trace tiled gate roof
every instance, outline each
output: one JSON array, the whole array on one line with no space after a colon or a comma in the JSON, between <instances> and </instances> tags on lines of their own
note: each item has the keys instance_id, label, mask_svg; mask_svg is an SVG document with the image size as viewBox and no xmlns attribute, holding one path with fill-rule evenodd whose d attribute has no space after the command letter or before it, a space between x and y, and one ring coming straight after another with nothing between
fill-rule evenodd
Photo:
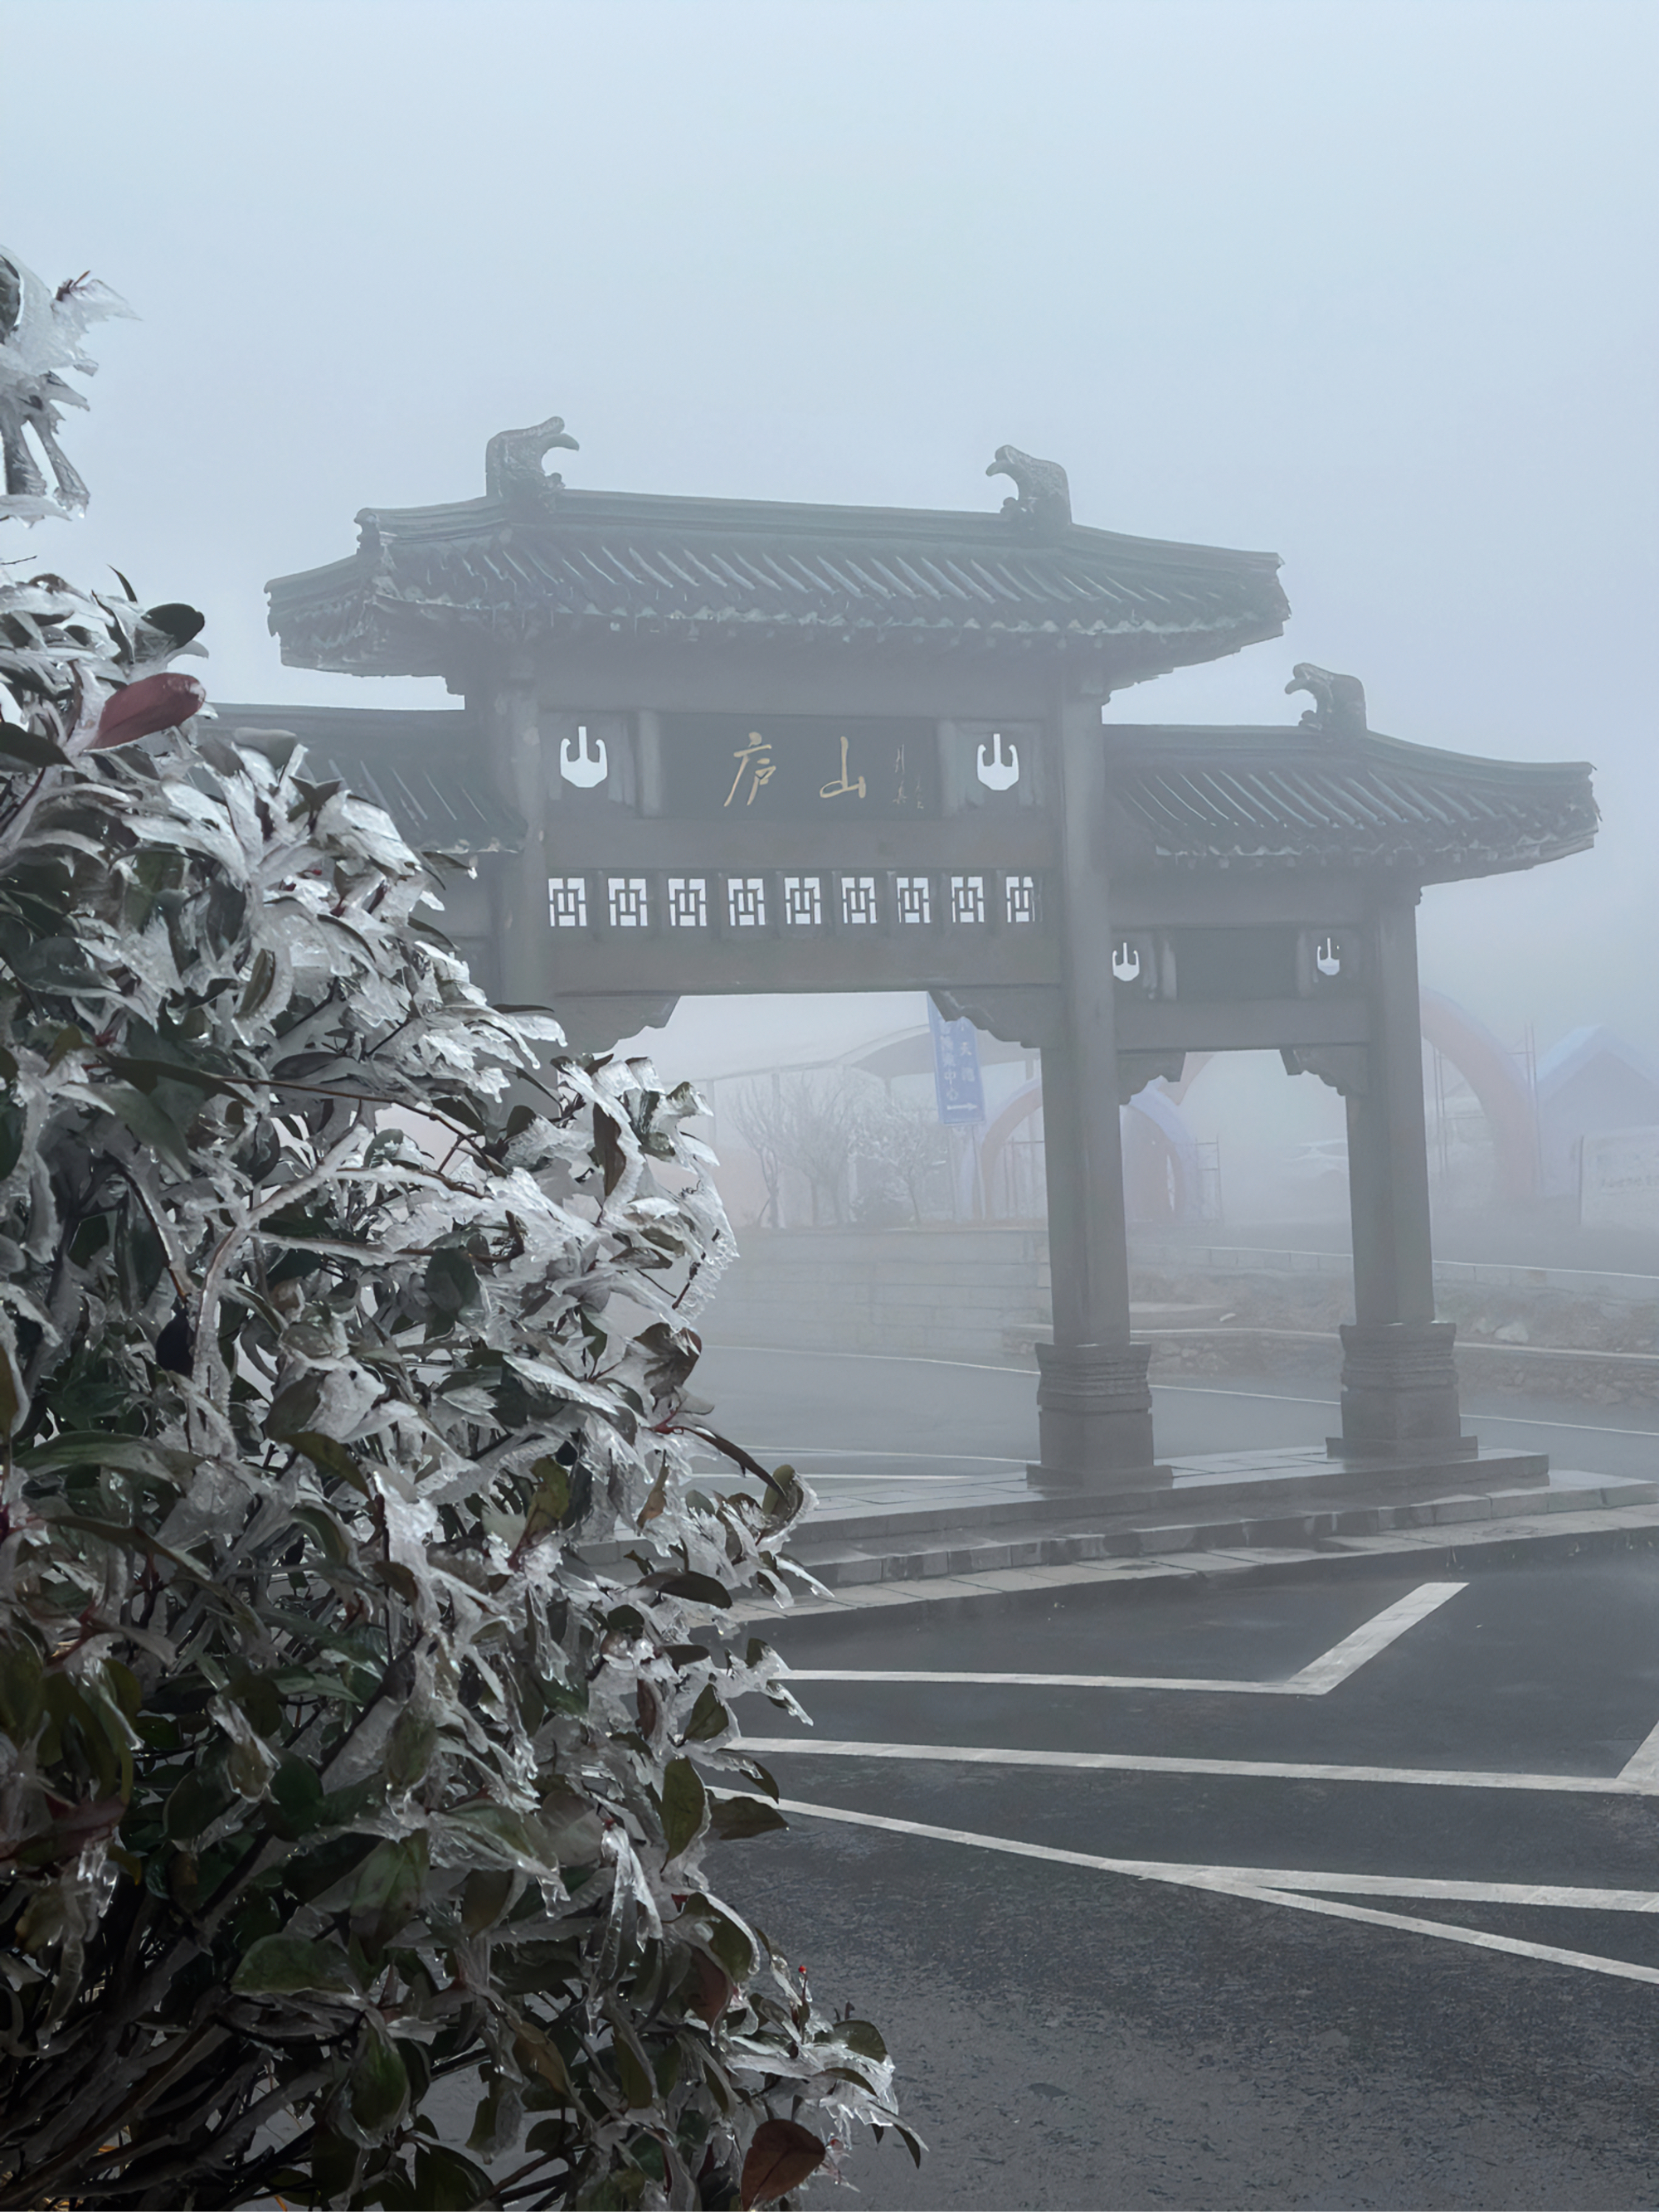
<instances>
[{"instance_id":1,"label":"tiled gate roof","mask_svg":"<svg viewBox=\"0 0 1659 2212\"><path fill-rule=\"evenodd\" d=\"M530 501L494 495L448 506L362 512L359 550L350 558L271 582L270 625L289 664L355 673L455 674L486 648L564 642L678 641L718 652L721 643L1066 658L1119 682L1211 659L1280 633L1288 614L1274 555L1167 544L1061 523L1036 527L1020 516L635 495L559 488Z\"/></svg>"}]
</instances>

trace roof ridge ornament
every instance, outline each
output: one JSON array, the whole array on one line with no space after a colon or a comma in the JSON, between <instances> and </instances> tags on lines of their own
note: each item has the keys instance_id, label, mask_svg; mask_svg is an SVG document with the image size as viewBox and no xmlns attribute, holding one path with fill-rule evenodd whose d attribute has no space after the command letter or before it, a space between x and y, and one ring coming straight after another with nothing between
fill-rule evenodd
<instances>
[{"instance_id":1,"label":"roof ridge ornament","mask_svg":"<svg viewBox=\"0 0 1659 2212\"><path fill-rule=\"evenodd\" d=\"M1366 699L1362 682L1352 675L1334 672L1310 663L1301 662L1294 665L1291 679L1285 687L1287 696L1304 690L1313 696L1314 706L1302 714L1299 726L1334 737L1364 736L1368 729Z\"/></svg>"},{"instance_id":2,"label":"roof ridge ornament","mask_svg":"<svg viewBox=\"0 0 1659 2212\"><path fill-rule=\"evenodd\" d=\"M1073 516L1066 471L1058 462L1036 458L1008 444L998 447L994 461L985 471L988 477L1005 475L1015 481L1017 495L1004 501L1001 510L1003 515L1047 529L1070 525Z\"/></svg>"},{"instance_id":3,"label":"roof ridge ornament","mask_svg":"<svg viewBox=\"0 0 1659 2212\"><path fill-rule=\"evenodd\" d=\"M541 464L547 453L556 448L580 450L579 442L565 432L563 418L556 416L534 427L498 432L488 443L485 459L486 495L520 505L528 499L539 501L564 489L562 475L544 471Z\"/></svg>"}]
</instances>

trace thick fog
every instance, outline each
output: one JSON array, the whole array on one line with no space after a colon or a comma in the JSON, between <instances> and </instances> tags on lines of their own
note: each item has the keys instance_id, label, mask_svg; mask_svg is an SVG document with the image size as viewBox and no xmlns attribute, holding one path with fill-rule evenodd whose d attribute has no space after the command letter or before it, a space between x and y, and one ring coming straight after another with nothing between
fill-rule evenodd
<instances>
[{"instance_id":1,"label":"thick fog","mask_svg":"<svg viewBox=\"0 0 1659 2212\"><path fill-rule=\"evenodd\" d=\"M1361 676L1376 729L1474 754L1594 760L1606 825L1595 852L1534 874L1429 891L1422 915L1423 975L1512 1043L1603 1021L1654 1054L1653 426L1654 13L1644 5L1413 4L551 4L547 3L5 5L7 235L43 274L96 270L143 316L100 331L94 413L70 425L94 503L82 526L43 525L30 553L88 575L114 562L147 593L204 605L214 693L237 700L445 705L437 684L356 681L283 669L264 628L264 579L345 555L361 506L454 501L480 491L486 438L557 410L580 441L568 480L630 490L992 508L984 464L1005 439L1067 466L1079 520L1139 534L1279 551L1294 619L1285 640L1118 696L1115 719L1294 720L1281 688L1298 657ZM757 1021L730 1007L682 1010L668 1055L697 1072L789 1051L836 1050L918 1010L837 1003Z\"/></svg>"}]
</instances>

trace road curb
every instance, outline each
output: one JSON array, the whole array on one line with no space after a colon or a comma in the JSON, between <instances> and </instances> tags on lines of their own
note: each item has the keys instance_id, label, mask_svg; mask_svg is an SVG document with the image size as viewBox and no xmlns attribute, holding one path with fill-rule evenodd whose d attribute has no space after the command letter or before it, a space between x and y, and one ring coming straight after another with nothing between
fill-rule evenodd
<instances>
[{"instance_id":1,"label":"road curb","mask_svg":"<svg viewBox=\"0 0 1659 2212\"><path fill-rule=\"evenodd\" d=\"M784 1626L794 1621L867 1623L927 1608L1002 1609L1088 1590L1128 1601L1142 1591L1166 1597L1173 1589L1212 1589L1224 1586L1359 1575L1391 1563L1431 1577L1498 1570L1510 1565L1599 1557L1620 1551L1659 1551L1659 1506L1550 1516L1547 1525L1531 1518L1461 1524L1455 1536L1443 1528L1332 1540L1316 1548L1179 1553L1083 1561L1056 1566L992 1570L971 1576L935 1576L919 1581L854 1584L822 1597L804 1597L787 1607L769 1605L737 1607L726 1618L733 1625Z\"/></svg>"}]
</instances>

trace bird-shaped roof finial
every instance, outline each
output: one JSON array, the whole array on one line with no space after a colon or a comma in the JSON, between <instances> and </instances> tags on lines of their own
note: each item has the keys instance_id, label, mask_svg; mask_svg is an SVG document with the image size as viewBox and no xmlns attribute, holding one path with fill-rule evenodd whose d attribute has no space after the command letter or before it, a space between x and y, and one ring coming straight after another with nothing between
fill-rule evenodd
<instances>
[{"instance_id":1,"label":"bird-shaped roof finial","mask_svg":"<svg viewBox=\"0 0 1659 2212\"><path fill-rule=\"evenodd\" d=\"M487 495L508 500L523 499L526 495L538 499L563 489L561 475L545 472L541 465L547 452L557 448L580 450L578 441L565 432L563 418L556 416L534 427L499 432L488 441L485 468Z\"/></svg>"}]
</instances>

